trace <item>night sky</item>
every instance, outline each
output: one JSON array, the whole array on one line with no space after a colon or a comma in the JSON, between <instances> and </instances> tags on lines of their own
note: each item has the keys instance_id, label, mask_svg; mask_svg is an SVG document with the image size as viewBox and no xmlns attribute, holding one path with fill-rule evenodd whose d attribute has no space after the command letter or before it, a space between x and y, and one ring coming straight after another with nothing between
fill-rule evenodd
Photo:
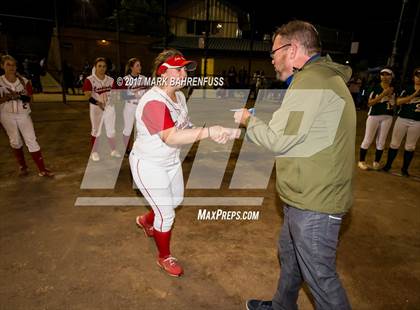
<instances>
[{"instance_id":1,"label":"night sky","mask_svg":"<svg viewBox=\"0 0 420 310\"><path fill-rule=\"evenodd\" d=\"M360 41L360 56L370 60L374 59L377 54L391 54L393 42L402 6L403 0L377 1L358 0L352 1L260 1L246 2L241 0L228 0L237 7L251 13L255 20L256 38L261 38L264 33L271 34L276 27L292 19L303 19L322 26L354 33L354 41ZM13 14L39 17L54 20L54 6L52 0L40 1L24 1L8 1L2 4L0 12L4 14ZM402 55L407 48L419 0L408 0L402 25L399 50ZM95 0L90 0L92 11L98 17L111 15L116 1ZM80 3L88 0L72 0L68 1L57 1L60 20L68 19L69 13L76 12L80 6ZM420 23L417 23L417 34L413 51L420 55L420 28ZM168 4L180 1L168 0Z\"/></svg>"},{"instance_id":2,"label":"night sky","mask_svg":"<svg viewBox=\"0 0 420 310\"><path fill-rule=\"evenodd\" d=\"M250 12L254 12L256 21L256 28L265 33L272 33L276 27L292 19L299 19L306 20L315 24L344 31L354 32L354 41L360 41L360 52L365 58L372 59L377 54L385 53L391 54L393 42L395 35L403 1L401 0L379 1L358 0L350 1L258 1L259 5L249 4L244 6L243 1L237 0L230 0L232 2ZM401 54L406 49L411 33L417 7L419 0L409 0L404 11L399 47ZM420 23L417 23L417 30L415 44L416 50L420 52Z\"/></svg>"}]
</instances>

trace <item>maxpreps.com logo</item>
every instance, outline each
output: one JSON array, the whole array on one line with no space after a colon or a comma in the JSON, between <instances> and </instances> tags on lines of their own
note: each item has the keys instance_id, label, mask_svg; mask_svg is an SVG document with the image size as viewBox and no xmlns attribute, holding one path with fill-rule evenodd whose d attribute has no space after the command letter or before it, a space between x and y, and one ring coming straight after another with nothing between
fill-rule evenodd
<instances>
[{"instance_id":1,"label":"maxpreps.com logo","mask_svg":"<svg viewBox=\"0 0 420 310\"><path fill-rule=\"evenodd\" d=\"M194 150L195 156L188 177L185 181L185 189L192 189L209 190L209 196L185 197L182 204L201 207L208 206L258 206L262 205L264 198L263 194L268 185L273 168L276 156L286 156L282 154L274 154L252 143L246 138L233 148L235 141L231 141L224 145L216 143L209 139L200 141ZM87 165L81 185L81 195L76 199L75 206L132 206L147 205L146 200L135 195L134 190L132 196L119 196L116 192L106 196L92 195L92 190L115 189L123 158L116 159L108 156L110 151L106 139L106 135L102 134L96 141L99 145L102 160L98 162L89 161ZM242 89L235 90L217 89L195 89L189 99L188 104L190 118L194 125L200 128L204 123L208 126L217 125L234 128L238 126L233 121L233 110L244 107L247 101L250 91ZM344 107L344 101L331 91L327 90L297 90L287 92L297 103L293 111L282 111L287 126L287 121L291 119L296 120L296 114L304 123L305 117L305 102L319 100L327 94L332 99L337 96L337 104L341 106L341 114ZM256 116L263 121L268 124L274 112L279 109L285 95L285 90L260 90L255 103ZM325 140L310 148L303 148L297 147L289 151L287 156L302 157L308 157L328 147L333 143L341 116L331 120L328 124L329 128L329 135ZM111 98L115 104L117 137L118 143L117 148L120 153L125 153L125 147L122 141L123 115L124 102L120 100L120 91L113 91ZM294 127L294 132L288 131L289 138L300 137L306 126L300 125ZM192 145L182 147L181 156L182 162L191 150ZM224 188L223 195L221 190L222 181L226 182L226 175L229 175L228 189ZM256 195L247 194L252 190ZM225 173L228 168L230 173ZM219 196L213 195L219 192ZM229 191L233 192L226 196Z\"/></svg>"}]
</instances>

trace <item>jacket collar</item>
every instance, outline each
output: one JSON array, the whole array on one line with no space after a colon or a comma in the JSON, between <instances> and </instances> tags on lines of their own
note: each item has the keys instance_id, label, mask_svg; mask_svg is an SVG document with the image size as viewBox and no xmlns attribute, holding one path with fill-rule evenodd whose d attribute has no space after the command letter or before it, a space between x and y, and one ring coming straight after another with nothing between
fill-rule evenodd
<instances>
[{"instance_id":1,"label":"jacket collar","mask_svg":"<svg viewBox=\"0 0 420 310\"><path fill-rule=\"evenodd\" d=\"M285 82L287 86L291 86L290 85L293 79L294 75L295 74L300 71L307 65L313 62L321 57L321 55L320 53L316 53L316 54L310 57L301 68L293 68L293 74L288 77Z\"/></svg>"}]
</instances>

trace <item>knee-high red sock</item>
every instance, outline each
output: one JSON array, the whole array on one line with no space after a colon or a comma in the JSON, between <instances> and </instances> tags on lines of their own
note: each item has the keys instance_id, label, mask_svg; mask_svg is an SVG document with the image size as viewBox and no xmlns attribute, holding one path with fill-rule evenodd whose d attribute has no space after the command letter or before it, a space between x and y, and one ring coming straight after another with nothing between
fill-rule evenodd
<instances>
[{"instance_id":1,"label":"knee-high red sock","mask_svg":"<svg viewBox=\"0 0 420 310\"><path fill-rule=\"evenodd\" d=\"M150 210L145 216L146 221L148 224L153 226L155 215L153 210Z\"/></svg>"},{"instance_id":2,"label":"knee-high red sock","mask_svg":"<svg viewBox=\"0 0 420 310\"><path fill-rule=\"evenodd\" d=\"M130 139L131 136L129 136L123 135L123 141L125 146L128 147Z\"/></svg>"},{"instance_id":3,"label":"knee-high red sock","mask_svg":"<svg viewBox=\"0 0 420 310\"><path fill-rule=\"evenodd\" d=\"M18 149L12 148L14 154L19 166L21 170L26 169L27 169L27 166L25 160L23 151L23 147L22 147Z\"/></svg>"},{"instance_id":4,"label":"knee-high red sock","mask_svg":"<svg viewBox=\"0 0 420 310\"><path fill-rule=\"evenodd\" d=\"M159 254L159 258L165 258L169 256L170 256L170 246L171 230L167 232L160 232L156 230L154 230L154 237L156 245L158 249Z\"/></svg>"},{"instance_id":5,"label":"knee-high red sock","mask_svg":"<svg viewBox=\"0 0 420 310\"><path fill-rule=\"evenodd\" d=\"M90 140L92 152L97 152L98 147L96 143L95 145L96 138L98 137L92 136L91 135L91 140Z\"/></svg>"},{"instance_id":6,"label":"knee-high red sock","mask_svg":"<svg viewBox=\"0 0 420 310\"><path fill-rule=\"evenodd\" d=\"M116 144L115 139L114 137L110 138L108 136L108 142L110 146L111 150L115 150L116 148Z\"/></svg>"},{"instance_id":7,"label":"knee-high red sock","mask_svg":"<svg viewBox=\"0 0 420 310\"><path fill-rule=\"evenodd\" d=\"M41 151L40 150L35 152L30 152L31 155L34 161L37 166L39 171L42 172L46 170L43 159Z\"/></svg>"}]
</instances>

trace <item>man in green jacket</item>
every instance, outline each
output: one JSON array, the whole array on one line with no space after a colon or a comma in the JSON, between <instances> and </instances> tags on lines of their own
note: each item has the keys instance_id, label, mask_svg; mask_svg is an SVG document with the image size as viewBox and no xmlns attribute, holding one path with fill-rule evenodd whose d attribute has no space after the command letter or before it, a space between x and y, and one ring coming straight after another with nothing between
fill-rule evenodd
<instances>
[{"instance_id":1,"label":"man in green jacket","mask_svg":"<svg viewBox=\"0 0 420 310\"><path fill-rule=\"evenodd\" d=\"M298 292L305 280L314 298L317 309L351 309L350 304L336 272L336 250L342 218L352 205L352 183L354 164L356 125L356 114L353 99L346 85L351 76L351 68L333 62L329 57L320 57L321 46L318 33L312 24L301 21L292 21L279 28L273 36L272 62L279 78L289 84L281 106L272 116L268 125L244 109L235 113L235 121L247 127L247 138L256 144L262 146L275 153L277 178L276 188L284 205L284 221L280 236L279 245L281 272L277 290L272 301L251 300L247 301L247 310L280 309L297 309Z\"/></svg>"}]
</instances>

